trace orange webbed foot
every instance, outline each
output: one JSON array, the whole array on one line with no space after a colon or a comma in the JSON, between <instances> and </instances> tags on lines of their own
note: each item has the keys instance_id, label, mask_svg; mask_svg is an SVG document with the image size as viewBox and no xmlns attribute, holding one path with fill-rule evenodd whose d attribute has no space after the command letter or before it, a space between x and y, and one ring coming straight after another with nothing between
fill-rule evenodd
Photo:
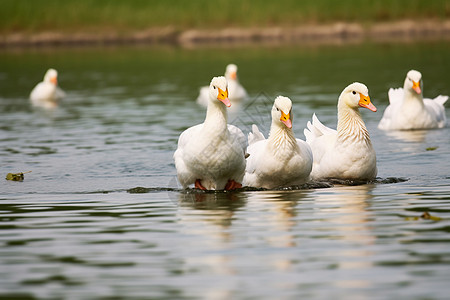
<instances>
[{"instance_id":1,"label":"orange webbed foot","mask_svg":"<svg viewBox=\"0 0 450 300\"><path fill-rule=\"evenodd\" d=\"M225 190L233 190L238 188L242 188L242 184L239 183L233 180L229 180L226 185L225 188Z\"/></svg>"},{"instance_id":2,"label":"orange webbed foot","mask_svg":"<svg viewBox=\"0 0 450 300\"><path fill-rule=\"evenodd\" d=\"M203 190L206 190L206 188L202 186L200 178L199 180L198 178L195 182L195 188Z\"/></svg>"}]
</instances>

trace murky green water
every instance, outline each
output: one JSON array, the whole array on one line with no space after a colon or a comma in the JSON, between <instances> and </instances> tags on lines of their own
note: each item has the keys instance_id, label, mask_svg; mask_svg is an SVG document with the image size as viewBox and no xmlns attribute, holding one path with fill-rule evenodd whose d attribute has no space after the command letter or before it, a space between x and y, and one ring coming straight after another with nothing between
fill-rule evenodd
<instances>
[{"instance_id":1,"label":"murky green water","mask_svg":"<svg viewBox=\"0 0 450 300\"><path fill-rule=\"evenodd\" d=\"M449 294L450 268L450 128L399 135L387 134L375 128L387 103L387 88L401 86L407 71L414 67L423 73L425 97L450 94L450 43L423 43L394 45L372 44L315 47L310 46L191 49L136 47L126 48L44 49L0 52L0 173L31 171L22 182L3 181L0 186L0 298L47 299L338 299L447 299ZM267 133L271 101L279 94L289 96L294 102L294 132L303 139L303 129L314 111L326 125L336 126L336 99L345 86L354 81L365 82L378 112L362 111L378 157L379 181L373 184L283 191L251 191L203 194L182 192L177 184L172 156L179 134L188 127L203 121L205 112L194 103L199 87L209 83L211 76L222 74L229 61L238 64L241 81L251 96L251 101L235 110L229 120L247 132L254 121ZM60 71L59 83L68 96L56 111L33 110L28 101L28 94L50 65ZM417 219L425 210L441 220ZM406 178L404 182L382 183L387 177ZM137 193L136 187L146 188Z\"/></svg>"}]
</instances>

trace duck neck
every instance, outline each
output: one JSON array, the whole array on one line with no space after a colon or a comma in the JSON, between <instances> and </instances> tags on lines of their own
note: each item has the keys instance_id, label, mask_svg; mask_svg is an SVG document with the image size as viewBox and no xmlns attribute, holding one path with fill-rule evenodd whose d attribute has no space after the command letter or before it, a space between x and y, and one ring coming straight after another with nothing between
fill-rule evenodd
<instances>
[{"instance_id":1,"label":"duck neck","mask_svg":"<svg viewBox=\"0 0 450 300\"><path fill-rule=\"evenodd\" d=\"M424 107L423 96L422 94L418 94L414 91L410 89L404 89L404 96L403 105L407 107L415 106L419 105L420 107Z\"/></svg>"},{"instance_id":2,"label":"duck neck","mask_svg":"<svg viewBox=\"0 0 450 300\"><path fill-rule=\"evenodd\" d=\"M227 115L226 106L222 103L218 101L214 101L214 102L210 100L210 101L207 108L206 116L204 124L205 124L204 128L213 130L217 132L219 129L219 131L223 131L227 129Z\"/></svg>"},{"instance_id":3,"label":"duck neck","mask_svg":"<svg viewBox=\"0 0 450 300\"><path fill-rule=\"evenodd\" d=\"M284 148L289 148L296 147L297 143L292 129L288 128L283 124L278 124L281 122L272 121L271 128L269 134L268 143L273 150L277 153L279 149Z\"/></svg>"},{"instance_id":4,"label":"duck neck","mask_svg":"<svg viewBox=\"0 0 450 300\"><path fill-rule=\"evenodd\" d=\"M370 137L364 122L361 117L359 109L354 109L347 106L342 105L338 107L338 123L337 128L338 136L338 140L342 142L348 141L353 142L364 142L370 145Z\"/></svg>"}]
</instances>

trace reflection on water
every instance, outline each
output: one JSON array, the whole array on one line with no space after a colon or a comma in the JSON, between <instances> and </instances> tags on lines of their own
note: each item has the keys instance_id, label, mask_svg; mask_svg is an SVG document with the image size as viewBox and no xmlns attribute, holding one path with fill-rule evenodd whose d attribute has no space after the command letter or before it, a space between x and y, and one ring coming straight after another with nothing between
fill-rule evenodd
<instances>
[{"instance_id":1,"label":"reflection on water","mask_svg":"<svg viewBox=\"0 0 450 300\"><path fill-rule=\"evenodd\" d=\"M403 131L393 130L394 131L388 130L390 131L385 131L386 135L387 135L396 139L407 142L422 143L425 141L426 135L428 131L426 130L408 130L410 131L402 130Z\"/></svg>"},{"instance_id":2,"label":"reflection on water","mask_svg":"<svg viewBox=\"0 0 450 300\"><path fill-rule=\"evenodd\" d=\"M326 205L323 209L318 212L318 218L322 215L328 220L327 224L330 228L330 237L340 239L354 246L343 250L335 250L335 255L341 257L337 268L347 270L354 270L369 269L374 266L370 258L374 255L374 252L368 249L371 245L375 244L375 237L370 227L369 222L373 217L369 211L370 205L369 203L372 198L371 192L374 187L373 185L360 185L358 186L343 186L334 188L330 191L318 194L315 200L319 203L325 203ZM356 288L369 287L371 284L369 280L362 279L338 280L334 283L338 286Z\"/></svg>"},{"instance_id":3,"label":"reflection on water","mask_svg":"<svg viewBox=\"0 0 450 300\"><path fill-rule=\"evenodd\" d=\"M233 218L234 212L242 207L246 204L246 193L222 192L204 192L194 191L187 193L183 192L179 194L179 202L180 208L185 208L189 207L196 210L204 210L209 212L203 221L207 221L223 228L231 226Z\"/></svg>"}]
</instances>

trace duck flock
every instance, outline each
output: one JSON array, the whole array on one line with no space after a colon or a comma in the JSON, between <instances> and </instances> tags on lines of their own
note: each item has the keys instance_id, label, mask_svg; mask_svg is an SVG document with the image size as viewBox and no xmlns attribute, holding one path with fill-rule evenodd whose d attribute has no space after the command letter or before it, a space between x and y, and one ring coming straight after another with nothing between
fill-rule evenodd
<instances>
[{"instance_id":1,"label":"duck flock","mask_svg":"<svg viewBox=\"0 0 450 300\"><path fill-rule=\"evenodd\" d=\"M376 113L377 109L371 102L366 85L356 82L345 87L338 98L337 110L338 118L337 128L333 129L322 124L314 113L304 130L306 141L296 138L292 129L292 101L287 97L277 96L271 110L272 121L268 138L261 133L256 125L252 125L252 129L247 138L239 128L227 123L227 111L233 104L247 97L247 93L237 80L237 65L231 64L226 67L225 76L214 77L209 86L201 88L197 101L200 105L207 106L205 122L184 130L179 137L178 146L173 156L179 181L185 189L191 186L204 190L232 190L245 186L270 189L301 185L311 180L324 180L333 179L370 181L377 176L376 154L371 142L369 133L358 109L365 108ZM445 103L449 97L440 95L433 99L423 99L423 85L421 72L412 70L407 73L403 88L389 89L389 103L377 128L384 130L417 130L441 128L446 127ZM66 94L57 86L57 70L49 69L44 78L31 92L30 99L33 105L49 108L55 107Z\"/></svg>"}]
</instances>

